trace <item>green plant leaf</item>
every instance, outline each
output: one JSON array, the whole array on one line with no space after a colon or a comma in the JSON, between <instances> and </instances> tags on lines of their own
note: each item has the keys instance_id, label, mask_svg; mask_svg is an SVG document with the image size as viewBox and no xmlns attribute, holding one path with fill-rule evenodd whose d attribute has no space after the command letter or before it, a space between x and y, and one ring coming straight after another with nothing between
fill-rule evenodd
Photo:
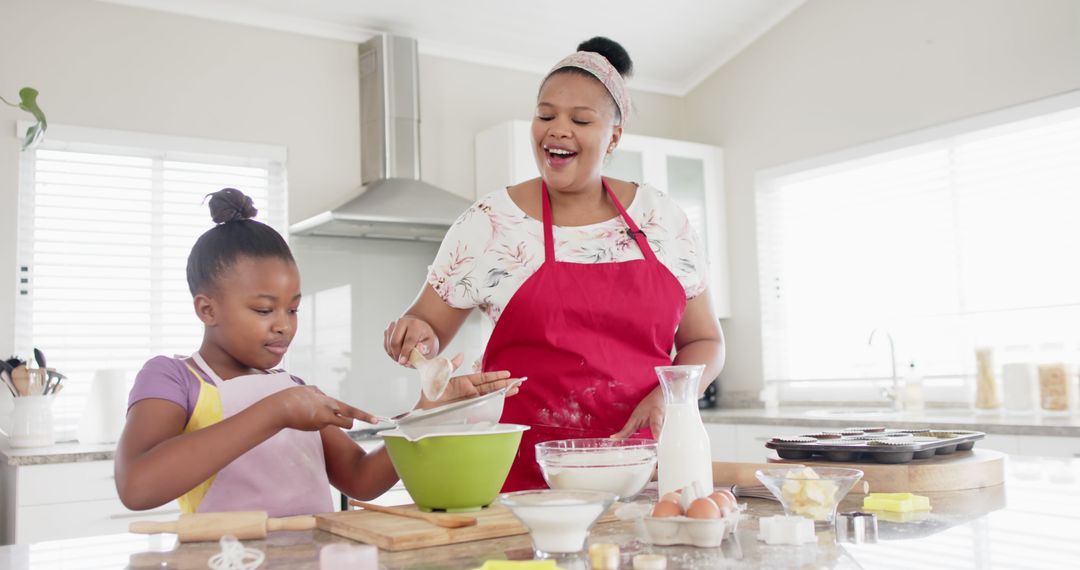
<instances>
[{"instance_id":1,"label":"green plant leaf","mask_svg":"<svg viewBox=\"0 0 1080 570\"><path fill-rule=\"evenodd\" d=\"M47 121L43 112L37 104L38 91L30 87L24 87L19 91L20 99L19 108L32 114L42 125L42 130L47 129Z\"/></svg>"}]
</instances>

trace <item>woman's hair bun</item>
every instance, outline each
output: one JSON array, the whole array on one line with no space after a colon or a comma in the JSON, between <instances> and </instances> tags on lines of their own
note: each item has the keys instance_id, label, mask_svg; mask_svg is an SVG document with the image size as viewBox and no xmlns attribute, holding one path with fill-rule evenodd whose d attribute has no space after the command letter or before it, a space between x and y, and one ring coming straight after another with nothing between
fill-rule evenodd
<instances>
[{"instance_id":1,"label":"woman's hair bun","mask_svg":"<svg viewBox=\"0 0 1080 570\"><path fill-rule=\"evenodd\" d=\"M209 204L212 220L218 224L249 219L255 217L258 211L254 206L252 199L235 188L225 188L207 195L210 197Z\"/></svg>"},{"instance_id":2,"label":"woman's hair bun","mask_svg":"<svg viewBox=\"0 0 1080 570\"><path fill-rule=\"evenodd\" d=\"M633 63L627 51L618 43L606 37L597 36L583 42L578 46L577 51L593 52L601 55L607 59L620 75L624 77L629 77L633 71Z\"/></svg>"}]
</instances>

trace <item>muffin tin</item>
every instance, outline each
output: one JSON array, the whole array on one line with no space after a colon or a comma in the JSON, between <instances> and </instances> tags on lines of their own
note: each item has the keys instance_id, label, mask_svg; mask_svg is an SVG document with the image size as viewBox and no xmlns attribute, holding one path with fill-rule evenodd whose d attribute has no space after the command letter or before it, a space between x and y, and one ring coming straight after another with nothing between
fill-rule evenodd
<instances>
[{"instance_id":1,"label":"muffin tin","mask_svg":"<svg viewBox=\"0 0 1080 570\"><path fill-rule=\"evenodd\" d=\"M899 464L972 449L976 441L985 437L984 432L930 428L920 429L892 429L870 426L792 436L778 436L765 443L766 447L775 450L780 458L791 460L808 460L816 456L827 461L846 462L873 462L891 464Z\"/></svg>"}]
</instances>

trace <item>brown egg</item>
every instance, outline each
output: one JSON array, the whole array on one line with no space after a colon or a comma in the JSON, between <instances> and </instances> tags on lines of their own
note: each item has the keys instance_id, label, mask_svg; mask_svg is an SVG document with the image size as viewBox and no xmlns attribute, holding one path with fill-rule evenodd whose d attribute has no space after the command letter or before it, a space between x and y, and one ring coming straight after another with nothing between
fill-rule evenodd
<instances>
[{"instance_id":1,"label":"brown egg","mask_svg":"<svg viewBox=\"0 0 1080 570\"><path fill-rule=\"evenodd\" d=\"M681 493L676 491L674 492L670 492L665 494L661 497L660 501L669 502L680 503L681 499Z\"/></svg>"},{"instance_id":2,"label":"brown egg","mask_svg":"<svg viewBox=\"0 0 1080 570\"><path fill-rule=\"evenodd\" d=\"M677 502L663 501L659 501L655 506L652 512L652 516L658 518L664 518L677 516L681 516L683 513L681 508Z\"/></svg>"},{"instance_id":3,"label":"brown egg","mask_svg":"<svg viewBox=\"0 0 1080 570\"><path fill-rule=\"evenodd\" d=\"M691 518L700 519L715 519L720 518L721 514L720 509L712 500L707 497L702 497L693 501L687 510L687 516Z\"/></svg>"},{"instance_id":4,"label":"brown egg","mask_svg":"<svg viewBox=\"0 0 1080 570\"><path fill-rule=\"evenodd\" d=\"M708 497L722 510L733 510L737 508L737 503L735 498L728 490L719 490Z\"/></svg>"}]
</instances>

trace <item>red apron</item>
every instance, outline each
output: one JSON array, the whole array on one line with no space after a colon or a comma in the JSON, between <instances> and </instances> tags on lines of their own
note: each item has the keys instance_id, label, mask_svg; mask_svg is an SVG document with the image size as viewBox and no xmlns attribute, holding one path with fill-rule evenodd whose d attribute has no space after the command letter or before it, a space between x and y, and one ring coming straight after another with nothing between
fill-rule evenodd
<instances>
[{"instance_id":1,"label":"red apron","mask_svg":"<svg viewBox=\"0 0 1080 570\"><path fill-rule=\"evenodd\" d=\"M528 425L503 491L547 488L535 457L535 443L559 439L608 437L622 429L634 409L658 384L653 367L670 364L675 333L686 306L685 290L669 270L656 258L644 235L603 180L604 189L624 219L645 259L624 262L584 264L555 261L550 198L546 184L542 182L545 261L521 286L504 309L488 343L483 359L483 370L509 370L514 376L530 378L517 395L506 400L502 422ZM639 437L652 437L647 427Z\"/></svg>"}]
</instances>

